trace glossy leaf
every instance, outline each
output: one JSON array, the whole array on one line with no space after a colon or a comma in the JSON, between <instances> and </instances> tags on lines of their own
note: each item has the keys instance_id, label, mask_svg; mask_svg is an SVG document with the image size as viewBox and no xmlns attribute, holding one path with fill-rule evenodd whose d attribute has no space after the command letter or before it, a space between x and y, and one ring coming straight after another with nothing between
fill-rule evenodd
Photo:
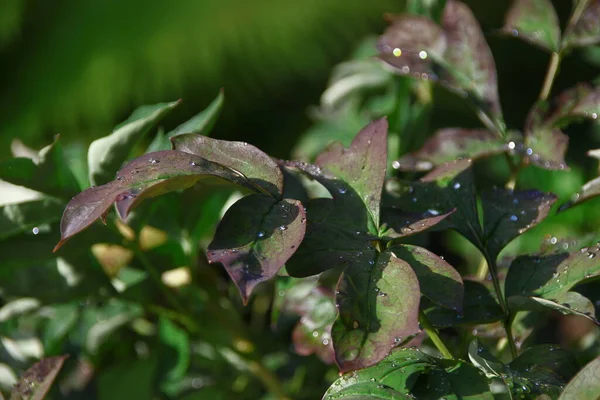
<instances>
[{"instance_id":1,"label":"glossy leaf","mask_svg":"<svg viewBox=\"0 0 600 400\"><path fill-rule=\"evenodd\" d=\"M597 357L586 365L567 385L562 392L558 399L561 400L593 400L597 399L600 388L600 379L597 378L600 370L600 357Z\"/></svg>"},{"instance_id":2,"label":"glossy leaf","mask_svg":"<svg viewBox=\"0 0 600 400\"><path fill-rule=\"evenodd\" d=\"M117 179L104 185L90 188L74 197L67 205L61 221L61 239L54 250L62 246L67 239L89 226L96 220L103 217L114 202L121 217L126 217L131 209L143 199L163 194L170 191L179 190L191 187L200 179L205 176L213 176L220 177L248 188L255 188L235 171L194 155L176 151L168 150L144 155L132 161L117 173Z\"/></svg>"},{"instance_id":3,"label":"glossy leaf","mask_svg":"<svg viewBox=\"0 0 600 400\"><path fill-rule=\"evenodd\" d=\"M66 161L64 152L58 140L53 141L55 142L40 150L35 159L21 157L10 159L0 163L0 179L8 182L54 196L66 198L74 195L80 190L77 182Z\"/></svg>"},{"instance_id":4,"label":"glossy leaf","mask_svg":"<svg viewBox=\"0 0 600 400\"><path fill-rule=\"evenodd\" d=\"M92 185L104 184L112 180L115 174L122 164L127 159L133 148L165 115L179 104L178 100L175 102L158 104L150 106L142 106L135 110L127 120L122 123L109 135L91 142L88 152L88 158L89 178Z\"/></svg>"},{"instance_id":5,"label":"glossy leaf","mask_svg":"<svg viewBox=\"0 0 600 400\"><path fill-rule=\"evenodd\" d=\"M406 212L418 213L424 216L435 217L455 210L452 214L443 220L437 227L444 228L454 228L476 244L482 235L477 212L476 195L472 172L469 167L473 164L470 159L463 159L447 163L434 170L416 182L410 182L392 179L386 182L386 188L384 200L384 205L402 210Z\"/></svg>"},{"instance_id":6,"label":"glossy leaf","mask_svg":"<svg viewBox=\"0 0 600 400\"><path fill-rule=\"evenodd\" d=\"M512 263L507 276L505 289L507 297L519 295L541 297L547 299L554 299L558 296L567 292L577 284L589 278L595 277L600 274L600 244L581 249L570 254L566 253L557 253L545 256L519 256Z\"/></svg>"},{"instance_id":7,"label":"glossy leaf","mask_svg":"<svg viewBox=\"0 0 600 400\"><path fill-rule=\"evenodd\" d=\"M202 157L212 162L221 164L241 174L257 187L276 198L280 198L283 191L283 175L277 164L267 155L259 149L245 142L238 142L219 140L196 134L184 134L175 136L171 139L174 149Z\"/></svg>"},{"instance_id":8,"label":"glossy leaf","mask_svg":"<svg viewBox=\"0 0 600 400\"><path fill-rule=\"evenodd\" d=\"M415 213L405 212L393 206L391 207L384 207L381 209L382 219L381 235L383 238L390 239L409 236L422 232L437 225L450 215L456 210L450 210L449 212L433 216L429 212L421 213Z\"/></svg>"},{"instance_id":9,"label":"glossy leaf","mask_svg":"<svg viewBox=\"0 0 600 400\"><path fill-rule=\"evenodd\" d=\"M386 357L393 347L419 332L418 316L420 292L418 279L410 266L390 252L382 253L375 259L346 268L338 283L336 301L339 311L339 315L332 328L332 334L337 364L344 372L367 367L377 363Z\"/></svg>"},{"instance_id":10,"label":"glossy leaf","mask_svg":"<svg viewBox=\"0 0 600 400\"><path fill-rule=\"evenodd\" d=\"M468 350L468 356L471 362L485 374L487 378L500 377L505 374L505 367L501 362L486 351L484 347L480 346L476 339L470 342Z\"/></svg>"},{"instance_id":11,"label":"glossy leaf","mask_svg":"<svg viewBox=\"0 0 600 400\"><path fill-rule=\"evenodd\" d=\"M491 257L494 261L502 249L515 238L536 225L546 218L557 198L552 194L548 194L535 190L511 191L513 190L495 188L482 194L485 246Z\"/></svg>"},{"instance_id":12,"label":"glossy leaf","mask_svg":"<svg viewBox=\"0 0 600 400\"><path fill-rule=\"evenodd\" d=\"M327 172L331 173L349 185L364 203L375 226L379 226L381 192L386 171L387 159L387 133L388 125L387 120L381 119L370 123L356 135L349 148L345 149L341 143L337 142L331 145L317 157L315 164Z\"/></svg>"},{"instance_id":13,"label":"glossy leaf","mask_svg":"<svg viewBox=\"0 0 600 400\"><path fill-rule=\"evenodd\" d=\"M345 374L332 384L322 399L331 400L340 398L357 399L403 399L426 398L451 398L489 400L493 399L486 381L472 366L462 361L449 361L436 359L414 348L394 350L388 357L376 365L350 373Z\"/></svg>"},{"instance_id":14,"label":"glossy leaf","mask_svg":"<svg viewBox=\"0 0 600 400\"><path fill-rule=\"evenodd\" d=\"M551 299L547 299L539 297L513 296L508 298L508 304L511 309L521 311L542 311L550 309L559 312L564 315L578 315L589 319L600 326L600 324L595 316L595 310L594 306L590 300L584 296L576 292L562 293Z\"/></svg>"},{"instance_id":15,"label":"glossy leaf","mask_svg":"<svg viewBox=\"0 0 600 400\"><path fill-rule=\"evenodd\" d=\"M465 324L468 325L490 323L501 320L504 317L502 311L494 294L494 290L490 282L481 282L469 279L464 279L464 302L461 312L442 308L435 306L430 302L423 302L422 308L434 326L439 327L445 327L461 325Z\"/></svg>"},{"instance_id":16,"label":"glossy leaf","mask_svg":"<svg viewBox=\"0 0 600 400\"><path fill-rule=\"evenodd\" d=\"M421 293L440 306L460 312L462 312L464 291L463 282L459 273L448 263L433 253L419 246L407 245L397 245L389 249L400 259L406 262L411 266L419 281Z\"/></svg>"},{"instance_id":17,"label":"glossy leaf","mask_svg":"<svg viewBox=\"0 0 600 400\"><path fill-rule=\"evenodd\" d=\"M448 128L439 130L430 138L425 143L418 151L404 156L393 163L394 168L403 171L426 171L431 169L446 162L450 162L461 157L464 158L476 159L504 152L509 150L508 143L503 140L493 133L484 129L475 129Z\"/></svg>"},{"instance_id":18,"label":"glossy leaf","mask_svg":"<svg viewBox=\"0 0 600 400\"><path fill-rule=\"evenodd\" d=\"M28 231L34 234L40 233L38 226L45 224L57 222L60 218L60 214L64 204L51 198L45 198L43 199L14 204L10 204L0 207L0 240Z\"/></svg>"},{"instance_id":19,"label":"glossy leaf","mask_svg":"<svg viewBox=\"0 0 600 400\"><path fill-rule=\"evenodd\" d=\"M515 0L506 16L504 30L513 35L551 52L558 52L560 45L560 35L561 35L558 17L554 8L550 0Z\"/></svg>"},{"instance_id":20,"label":"glossy leaf","mask_svg":"<svg viewBox=\"0 0 600 400\"><path fill-rule=\"evenodd\" d=\"M59 372L62 367L65 360L68 356L57 356L43 359L35 364L27 370L11 393L10 400L41 400L46 396Z\"/></svg>"},{"instance_id":21,"label":"glossy leaf","mask_svg":"<svg viewBox=\"0 0 600 400\"><path fill-rule=\"evenodd\" d=\"M589 46L600 43L600 26L598 22L600 19L600 0L590 0L576 24L571 28L566 30L564 35L563 46L567 48L574 47L580 47Z\"/></svg>"},{"instance_id":22,"label":"glossy leaf","mask_svg":"<svg viewBox=\"0 0 600 400\"><path fill-rule=\"evenodd\" d=\"M278 201L269 196L263 195L250 195L236 202L227 212L219 224L213 240L208 247L208 262L221 262L237 286L244 301L246 303L254 287L259 283L273 277L294 253L304 237L305 233L306 218L302 204L296 200L285 199Z\"/></svg>"}]
</instances>

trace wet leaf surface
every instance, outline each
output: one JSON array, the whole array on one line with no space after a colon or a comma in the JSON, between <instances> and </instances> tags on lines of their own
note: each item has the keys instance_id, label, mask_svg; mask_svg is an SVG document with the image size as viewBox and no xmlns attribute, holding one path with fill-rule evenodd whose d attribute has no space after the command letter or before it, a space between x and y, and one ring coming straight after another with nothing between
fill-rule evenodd
<instances>
[{"instance_id":1,"label":"wet leaf surface","mask_svg":"<svg viewBox=\"0 0 600 400\"><path fill-rule=\"evenodd\" d=\"M336 291L336 301L339 311L339 315L332 328L332 334L337 364L343 372L364 368L373 365L385 358L393 347L419 332L418 316L420 292L418 279L409 264L395 256L390 252L385 252L365 263L356 264L346 268L339 281Z\"/></svg>"},{"instance_id":2,"label":"wet leaf surface","mask_svg":"<svg viewBox=\"0 0 600 400\"><path fill-rule=\"evenodd\" d=\"M600 113L600 87L591 85L584 83L580 83L560 94L553 102L553 107L552 111L547 118L547 123L556 126L563 126L571 122L582 119L597 120Z\"/></svg>"},{"instance_id":3,"label":"wet leaf surface","mask_svg":"<svg viewBox=\"0 0 600 400\"><path fill-rule=\"evenodd\" d=\"M538 297L514 296L508 298L507 301L510 308L519 311L542 311L550 309L559 312L564 315L577 315L589 319L598 325L600 324L595 316L595 310L594 306L590 300L584 296L576 292L567 292L557 295L555 298L549 299Z\"/></svg>"},{"instance_id":4,"label":"wet leaf surface","mask_svg":"<svg viewBox=\"0 0 600 400\"><path fill-rule=\"evenodd\" d=\"M222 263L239 290L245 304L256 284L272 278L294 253L302 241L305 233L306 219L304 210L300 201L287 199L278 201L269 196L263 195L250 195L236 202L227 212L219 224L213 240L208 247L208 262L218 262Z\"/></svg>"},{"instance_id":5,"label":"wet leaf surface","mask_svg":"<svg viewBox=\"0 0 600 400\"><path fill-rule=\"evenodd\" d=\"M405 212L395 207L384 207L381 209L382 215L382 232L381 236L386 239L390 239L409 236L422 232L437 225L450 215L456 210L450 210L449 212L434 216L428 212L422 213L415 213Z\"/></svg>"},{"instance_id":6,"label":"wet leaf surface","mask_svg":"<svg viewBox=\"0 0 600 400\"><path fill-rule=\"evenodd\" d=\"M559 50L561 32L558 17L554 8L550 0L516 0L512 5L506 17L504 29L507 33L531 43L548 51L555 52Z\"/></svg>"},{"instance_id":7,"label":"wet leaf surface","mask_svg":"<svg viewBox=\"0 0 600 400\"><path fill-rule=\"evenodd\" d=\"M572 28L565 31L563 45L565 48L590 46L600 42L600 24L597 23L600 19L600 0L590 0L578 21Z\"/></svg>"},{"instance_id":8,"label":"wet leaf surface","mask_svg":"<svg viewBox=\"0 0 600 400\"><path fill-rule=\"evenodd\" d=\"M572 207L580 204L586 201L594 198L600 195L600 176L584 184L580 191L573 196L569 202L564 204L560 206L560 211L563 211Z\"/></svg>"},{"instance_id":9,"label":"wet leaf surface","mask_svg":"<svg viewBox=\"0 0 600 400\"><path fill-rule=\"evenodd\" d=\"M539 167L551 170L568 170L569 168L564 159L569 140L568 136L563 133L559 128L548 122L548 104L544 102L538 102L532 108L527 118L525 125L525 147L523 156L530 162Z\"/></svg>"},{"instance_id":10,"label":"wet leaf surface","mask_svg":"<svg viewBox=\"0 0 600 400\"><path fill-rule=\"evenodd\" d=\"M46 395L50 389L64 362L68 356L57 356L43 359L27 370L11 393L10 400L42 400Z\"/></svg>"}]
</instances>

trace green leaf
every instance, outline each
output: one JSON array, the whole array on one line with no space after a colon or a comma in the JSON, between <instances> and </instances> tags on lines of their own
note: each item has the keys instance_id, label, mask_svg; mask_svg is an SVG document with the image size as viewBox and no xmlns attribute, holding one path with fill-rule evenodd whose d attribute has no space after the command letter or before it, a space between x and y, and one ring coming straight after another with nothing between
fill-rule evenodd
<instances>
[{"instance_id":1,"label":"green leaf","mask_svg":"<svg viewBox=\"0 0 600 400\"><path fill-rule=\"evenodd\" d=\"M600 194L600 177L593 179L583 185L580 191L574 195L570 201L564 204L560 207L559 211L563 211L572 207L576 205L579 205L584 202L599 196Z\"/></svg>"},{"instance_id":2,"label":"green leaf","mask_svg":"<svg viewBox=\"0 0 600 400\"><path fill-rule=\"evenodd\" d=\"M441 222L437 227L454 228L474 243L478 243L482 235L482 231L477 212L476 193L474 185L472 172L470 168L472 161L468 159L454 161L435 169L418 181L410 182L392 179L387 181L385 195L383 200L385 206L397 208L406 212L418 213L424 216L434 217L439 216L452 210L457 210Z\"/></svg>"},{"instance_id":3,"label":"green leaf","mask_svg":"<svg viewBox=\"0 0 600 400\"><path fill-rule=\"evenodd\" d=\"M158 337L160 342L159 371L160 379L162 383L178 380L184 377L190 364L190 341L187 333L168 319L161 317L158 323Z\"/></svg>"},{"instance_id":4,"label":"green leaf","mask_svg":"<svg viewBox=\"0 0 600 400\"><path fill-rule=\"evenodd\" d=\"M600 391L600 380L598 379L598 375L600 368L600 357L597 357L585 366L566 386L558 399L561 400L596 400Z\"/></svg>"},{"instance_id":5,"label":"green leaf","mask_svg":"<svg viewBox=\"0 0 600 400\"><path fill-rule=\"evenodd\" d=\"M508 141L500 138L495 134L485 129L444 128L439 130L431 137L426 142L418 151L404 156L394 162L393 168L403 171L426 171L435 167L462 157L463 158L476 159L505 152L509 150Z\"/></svg>"},{"instance_id":6,"label":"green leaf","mask_svg":"<svg viewBox=\"0 0 600 400\"><path fill-rule=\"evenodd\" d=\"M345 374L332 384L324 396L323 400L331 400L340 398L349 399L422 399L437 398L480 400L493 400L486 380L470 365L462 361L456 361L438 360L420 351L416 348L396 349L385 359L373 366L350 373Z\"/></svg>"},{"instance_id":7,"label":"green leaf","mask_svg":"<svg viewBox=\"0 0 600 400\"><path fill-rule=\"evenodd\" d=\"M104 184L112 180L115 174L122 164L128 157L134 147L142 138L147 133L169 112L179 104L179 100L178 102L164 103L148 106L143 106L136 109L127 120L122 123L109 135L96 140L90 144L88 155L89 178L92 185Z\"/></svg>"},{"instance_id":8,"label":"green leaf","mask_svg":"<svg viewBox=\"0 0 600 400\"><path fill-rule=\"evenodd\" d=\"M141 399L153 399L155 390L155 375L158 364L156 356L148 359L122 362L103 370L99 375L97 379L97 396L98 400L118 400Z\"/></svg>"},{"instance_id":9,"label":"green leaf","mask_svg":"<svg viewBox=\"0 0 600 400\"><path fill-rule=\"evenodd\" d=\"M376 228L379 226L381 194L387 166L387 134L388 124L386 119L379 119L369 124L356 135L349 148L345 149L340 142L333 143L317 157L315 164L327 172L331 173L349 185L364 203Z\"/></svg>"},{"instance_id":10,"label":"green leaf","mask_svg":"<svg viewBox=\"0 0 600 400\"><path fill-rule=\"evenodd\" d=\"M50 389L64 362L68 356L59 356L42 359L27 370L11 393L10 400L42 400L46 395Z\"/></svg>"},{"instance_id":11,"label":"green leaf","mask_svg":"<svg viewBox=\"0 0 600 400\"><path fill-rule=\"evenodd\" d=\"M527 118L525 125L525 144L524 155L526 160L539 167L551 170L568 170L569 168L564 159L568 144L569 138L559 128L548 122L548 104L545 102L538 102L532 108Z\"/></svg>"},{"instance_id":12,"label":"green leaf","mask_svg":"<svg viewBox=\"0 0 600 400\"><path fill-rule=\"evenodd\" d=\"M117 173L117 179L104 185L90 188L74 197L67 205L61 221L61 239L54 250L62 246L66 240L89 226L96 220L104 217L110 207L114 202L121 217L125 219L131 209L144 199L173 191L191 187L201 178L207 176L217 176L252 190L254 187L240 174L219 164L211 162L201 157L178 151L167 150L144 155L132 161Z\"/></svg>"},{"instance_id":13,"label":"green leaf","mask_svg":"<svg viewBox=\"0 0 600 400\"><path fill-rule=\"evenodd\" d=\"M215 99L202 111L167 134L169 138L176 135L191 133L207 136L210 132L218 119L224 104L224 91L222 88Z\"/></svg>"},{"instance_id":14,"label":"green leaf","mask_svg":"<svg viewBox=\"0 0 600 400\"><path fill-rule=\"evenodd\" d=\"M557 198L552 194L548 194L535 190L511 191L513 190L495 188L482 194L481 198L483 211L485 246L492 260L495 260L502 249L515 238L536 225L546 218Z\"/></svg>"},{"instance_id":15,"label":"green leaf","mask_svg":"<svg viewBox=\"0 0 600 400\"><path fill-rule=\"evenodd\" d=\"M596 319L594 306L590 300L584 296L576 292L567 292L558 295L551 299L547 299L539 297L511 296L507 300L510 309L517 311L542 311L550 309L559 312L564 315L577 315L589 319L600 326L600 322Z\"/></svg>"},{"instance_id":16,"label":"green leaf","mask_svg":"<svg viewBox=\"0 0 600 400\"><path fill-rule=\"evenodd\" d=\"M0 179L9 182L13 184L23 186L44 193L54 196L65 198L71 197L79 191L79 187L76 180L67 163L64 155L62 147L56 139L54 142L40 150L35 160L28 158L14 158L0 163Z\"/></svg>"},{"instance_id":17,"label":"green leaf","mask_svg":"<svg viewBox=\"0 0 600 400\"><path fill-rule=\"evenodd\" d=\"M8 238L24 232L30 231L35 234L39 233L39 226L56 222L60 219L60 214L65 204L50 198L43 198L45 199L31 201L20 203L7 205L0 207L0 240Z\"/></svg>"},{"instance_id":18,"label":"green leaf","mask_svg":"<svg viewBox=\"0 0 600 400\"><path fill-rule=\"evenodd\" d=\"M532 296L547 299L555 299L560 295L569 291L573 287L584 280L600 275L600 257L596 257L600 251L600 243L591 247L581 249L570 254L562 252L544 256L519 256L512 263L507 274L505 286L506 296Z\"/></svg>"},{"instance_id":19,"label":"green leaf","mask_svg":"<svg viewBox=\"0 0 600 400\"><path fill-rule=\"evenodd\" d=\"M516 0L512 5L506 17L504 29L506 32L551 52L559 52L561 35L558 17L554 8L550 0Z\"/></svg>"},{"instance_id":20,"label":"green leaf","mask_svg":"<svg viewBox=\"0 0 600 400\"><path fill-rule=\"evenodd\" d=\"M491 323L496 321L500 321L503 317L503 313L494 294L494 290L490 282L480 282L468 279L464 279L464 303L461 312L444 309L435 306L429 302L422 302L422 308L433 325L437 327L444 327L455 326L465 324L470 325Z\"/></svg>"},{"instance_id":21,"label":"green leaf","mask_svg":"<svg viewBox=\"0 0 600 400\"><path fill-rule=\"evenodd\" d=\"M590 0L587 5L582 14L575 25L567 27L564 35L563 44L563 48L584 47L593 45L600 42L600 26L598 22L600 19L600 1L596 0Z\"/></svg>"},{"instance_id":22,"label":"green leaf","mask_svg":"<svg viewBox=\"0 0 600 400\"><path fill-rule=\"evenodd\" d=\"M237 286L245 304L254 287L259 283L273 277L294 253L304 237L305 233L306 218L302 204L296 200L286 199L278 201L269 196L263 195L251 195L241 199L229 208L218 227L213 240L208 247L208 262L221 262Z\"/></svg>"},{"instance_id":23,"label":"green leaf","mask_svg":"<svg viewBox=\"0 0 600 400\"><path fill-rule=\"evenodd\" d=\"M554 126L563 126L570 122L585 118L593 120L597 120L600 113L600 86L594 86L584 83L580 83L563 92L553 101L554 105L553 112L547 116L546 124Z\"/></svg>"},{"instance_id":24,"label":"green leaf","mask_svg":"<svg viewBox=\"0 0 600 400\"><path fill-rule=\"evenodd\" d=\"M420 292L418 279L412 269L407 263L388 251L365 263L355 264L346 268L339 281L336 291L336 301L339 311L339 315L332 328L332 334L337 364L343 372L367 367L377 363L387 356L393 347L419 332L418 316Z\"/></svg>"},{"instance_id":25,"label":"green leaf","mask_svg":"<svg viewBox=\"0 0 600 400\"><path fill-rule=\"evenodd\" d=\"M429 251L419 246L407 245L397 245L389 249L400 259L406 262L411 266L419 281L421 293L440 306L460 312L462 311L464 290L462 278L458 272L449 264L441 258Z\"/></svg>"},{"instance_id":26,"label":"green leaf","mask_svg":"<svg viewBox=\"0 0 600 400\"><path fill-rule=\"evenodd\" d=\"M280 198L283 191L283 175L277 164L266 154L259 149L245 142L238 142L218 140L191 133L174 136L171 140L175 150L200 156L212 162L217 163L238 172L256 187L276 198Z\"/></svg>"},{"instance_id":27,"label":"green leaf","mask_svg":"<svg viewBox=\"0 0 600 400\"><path fill-rule=\"evenodd\" d=\"M468 350L468 355L471 362L489 378L498 377L502 377L505 372L505 368L503 364L493 356L486 351L485 348L481 347L475 338L470 344Z\"/></svg>"}]
</instances>

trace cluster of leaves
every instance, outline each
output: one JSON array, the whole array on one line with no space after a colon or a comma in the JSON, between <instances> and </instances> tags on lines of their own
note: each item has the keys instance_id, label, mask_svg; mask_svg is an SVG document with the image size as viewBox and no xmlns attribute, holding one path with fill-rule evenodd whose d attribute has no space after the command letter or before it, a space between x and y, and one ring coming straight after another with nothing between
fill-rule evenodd
<instances>
[{"instance_id":1,"label":"cluster of leaves","mask_svg":"<svg viewBox=\"0 0 600 400\"><path fill-rule=\"evenodd\" d=\"M126 323L142 337L160 339L159 354L141 349L126 367L108 370L100 379L112 383L124 370L144 381L158 374L158 388L169 397L192 395L197 382L189 370L201 374L208 363L214 368L223 361L258 378L275 397L285 398L293 383L283 389L244 330L238 314L224 312L232 307L208 263L221 263L246 304L271 310L274 327L288 315L296 315L291 336L298 355L316 354L325 364L335 362L343 374L326 392L323 399L469 398L591 398L598 385L592 378L597 372L598 358L581 370L572 353L553 345L523 346L533 331L526 319L536 313L550 311L577 316L599 325L592 302L573 287L600 274L600 244L501 258L508 244L559 210L565 210L600 194L598 179L589 182L573 200L558 207L556 194L515 187L516 178L526 164L549 170L566 170L567 136L559 129L578 118L596 119L600 109L600 88L583 83L548 101L559 63L573 48L600 41L596 23L600 2L578 0L562 37L553 6L548 0L516 0L509 11L504 30L553 53L540 99L533 105L522 132L508 130L502 115L494 59L475 17L463 2L447 0L411 10L423 15L389 16L390 26L378 40L378 60L362 60L336 75L323 100L330 110L358 107L346 97L360 89L396 85L397 94L388 118L377 118L362 128L347 147L336 141L316 155L314 144L300 144L300 154L315 157L313 162L274 159L248 143L217 140L207 137L223 103L222 94L204 111L167 134L159 133L144 154L123 165L140 141L178 102L140 108L111 134L92 143L87 154L87 174L68 167L58 141L41 151L34 159L16 158L0 165L0 178L45 194L37 200L4 207L1 244L11 255L28 245L32 231L38 247L27 250L26 258L47 257L53 245L57 256L48 261L63 285L35 295L32 286L2 285L3 295L14 298L26 293L34 298L11 301L0 310L0 320L20 324L18 317L34 314L32 331L41 330L49 348L58 354L74 326L81 332L77 342L96 363L105 362L97 351ZM410 153L400 141L428 115L428 106L402 103L413 89L422 100L430 98L432 80L470 101L484 127L478 129L444 128ZM480 265L476 275L462 274L443 258L421 245L433 232L454 230L477 248ZM57 356L35 366L14 389L14 396L43 396L65 359ZM501 155L512 171L506 187L480 187L474 173L478 159ZM0 271L4 282L18 277L25 257L13 257ZM85 309L56 299L83 299L93 294L105 304ZM459 332L463 339L442 338L439 328ZM397 114L404 108L421 117L407 122ZM146 291L159 291L164 304L151 302ZM276 296L260 296L273 279ZM184 202L183 209L173 211L171 195ZM57 208L65 207L57 239ZM422 81L406 84L405 75ZM57 326L57 315L70 323ZM108 213L113 204L119 219ZM476 331L485 332L480 345ZM93 224L101 219L109 229ZM494 343L496 355L485 348ZM406 179L426 170L419 179ZM40 323L40 314L51 317ZM93 324L101 315L104 324Z\"/></svg>"}]
</instances>

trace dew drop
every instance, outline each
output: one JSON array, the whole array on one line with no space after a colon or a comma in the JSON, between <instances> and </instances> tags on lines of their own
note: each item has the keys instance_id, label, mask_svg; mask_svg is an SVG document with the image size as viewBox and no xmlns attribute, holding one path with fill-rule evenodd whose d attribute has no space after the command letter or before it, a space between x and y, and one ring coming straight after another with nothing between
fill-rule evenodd
<instances>
[{"instance_id":1,"label":"dew drop","mask_svg":"<svg viewBox=\"0 0 600 400\"><path fill-rule=\"evenodd\" d=\"M380 291L378 295L380 297L386 297L387 295L387 293L383 292Z\"/></svg>"},{"instance_id":2,"label":"dew drop","mask_svg":"<svg viewBox=\"0 0 600 400\"><path fill-rule=\"evenodd\" d=\"M400 167L400 163L397 161L393 161L392 166L395 169L399 169Z\"/></svg>"},{"instance_id":3,"label":"dew drop","mask_svg":"<svg viewBox=\"0 0 600 400\"><path fill-rule=\"evenodd\" d=\"M434 216L436 216L440 214L441 213L437 210L433 209L430 209L426 211L428 212L428 213Z\"/></svg>"},{"instance_id":4,"label":"dew drop","mask_svg":"<svg viewBox=\"0 0 600 400\"><path fill-rule=\"evenodd\" d=\"M509 146L507 147L511 150L514 150L516 146L516 143L514 141L510 141L507 146Z\"/></svg>"},{"instance_id":5,"label":"dew drop","mask_svg":"<svg viewBox=\"0 0 600 400\"><path fill-rule=\"evenodd\" d=\"M319 332L317 331L313 331L312 334L313 337L317 337L319 336Z\"/></svg>"},{"instance_id":6,"label":"dew drop","mask_svg":"<svg viewBox=\"0 0 600 400\"><path fill-rule=\"evenodd\" d=\"M394 48L392 52L395 57L400 57L402 54L402 50L399 48Z\"/></svg>"},{"instance_id":7,"label":"dew drop","mask_svg":"<svg viewBox=\"0 0 600 400\"><path fill-rule=\"evenodd\" d=\"M261 238L265 236L265 233L262 231L260 231L257 233L257 237Z\"/></svg>"},{"instance_id":8,"label":"dew drop","mask_svg":"<svg viewBox=\"0 0 600 400\"><path fill-rule=\"evenodd\" d=\"M592 119L596 119L598 118L598 114L594 112L594 113L591 114Z\"/></svg>"},{"instance_id":9,"label":"dew drop","mask_svg":"<svg viewBox=\"0 0 600 400\"><path fill-rule=\"evenodd\" d=\"M341 194L345 194L347 191L347 189L342 187L343 188L339 188L338 191Z\"/></svg>"},{"instance_id":10,"label":"dew drop","mask_svg":"<svg viewBox=\"0 0 600 400\"><path fill-rule=\"evenodd\" d=\"M460 189L461 185L459 182L456 182L453 186L454 189L456 190Z\"/></svg>"},{"instance_id":11,"label":"dew drop","mask_svg":"<svg viewBox=\"0 0 600 400\"><path fill-rule=\"evenodd\" d=\"M152 158L148 161L152 164L155 164L159 163L159 160Z\"/></svg>"},{"instance_id":12,"label":"dew drop","mask_svg":"<svg viewBox=\"0 0 600 400\"><path fill-rule=\"evenodd\" d=\"M32 233L35 235L39 234L40 231L38 227L34 227L32 230Z\"/></svg>"},{"instance_id":13,"label":"dew drop","mask_svg":"<svg viewBox=\"0 0 600 400\"><path fill-rule=\"evenodd\" d=\"M587 256L589 259L593 259L596 255L597 254L591 252L587 254Z\"/></svg>"},{"instance_id":14,"label":"dew drop","mask_svg":"<svg viewBox=\"0 0 600 400\"><path fill-rule=\"evenodd\" d=\"M192 161L191 163L190 161L190 165L193 166L197 166L197 164L196 163Z\"/></svg>"},{"instance_id":15,"label":"dew drop","mask_svg":"<svg viewBox=\"0 0 600 400\"><path fill-rule=\"evenodd\" d=\"M279 226L279 230L284 231L288 229L288 227L284 225L280 225L282 226Z\"/></svg>"},{"instance_id":16,"label":"dew drop","mask_svg":"<svg viewBox=\"0 0 600 400\"><path fill-rule=\"evenodd\" d=\"M419 52L419 57L424 60L428 57L428 55L426 51L423 50Z\"/></svg>"},{"instance_id":17,"label":"dew drop","mask_svg":"<svg viewBox=\"0 0 600 400\"><path fill-rule=\"evenodd\" d=\"M527 148L526 150L526 154L528 155L532 155L533 153L533 149L531 148Z\"/></svg>"},{"instance_id":18,"label":"dew drop","mask_svg":"<svg viewBox=\"0 0 600 400\"><path fill-rule=\"evenodd\" d=\"M511 215L510 218L511 221L514 222L518 221L518 217L515 215Z\"/></svg>"},{"instance_id":19,"label":"dew drop","mask_svg":"<svg viewBox=\"0 0 600 400\"><path fill-rule=\"evenodd\" d=\"M323 339L322 342L323 345L326 346L329 344L329 340L327 339Z\"/></svg>"}]
</instances>

